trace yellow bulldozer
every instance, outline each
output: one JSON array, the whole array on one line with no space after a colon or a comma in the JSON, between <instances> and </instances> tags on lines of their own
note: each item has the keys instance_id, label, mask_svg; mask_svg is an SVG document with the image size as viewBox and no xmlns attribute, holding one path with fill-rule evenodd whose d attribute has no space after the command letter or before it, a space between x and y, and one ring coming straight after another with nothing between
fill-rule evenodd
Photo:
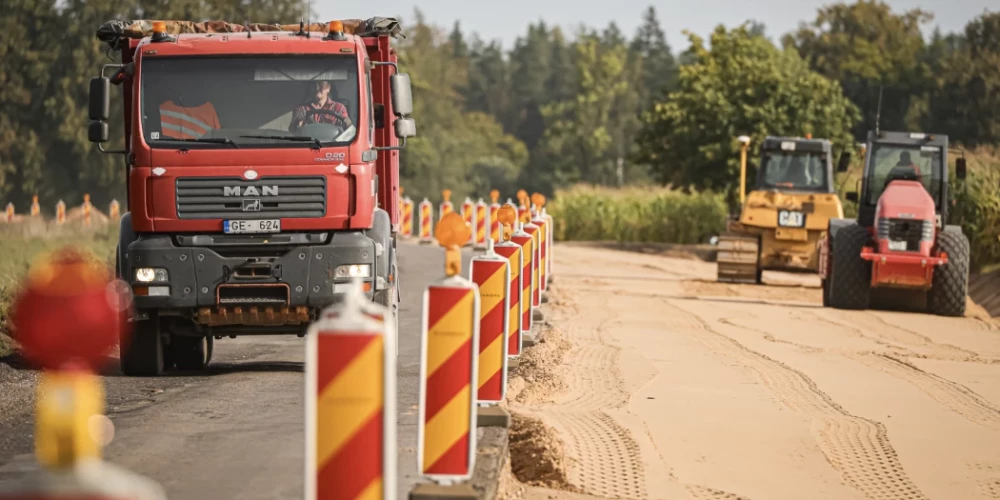
<instances>
[{"instance_id":1,"label":"yellow bulldozer","mask_svg":"<svg viewBox=\"0 0 1000 500\"><path fill-rule=\"evenodd\" d=\"M843 218L843 207L834 187L831 141L823 139L779 137L766 137L761 147L761 156L754 190L746 195L748 137L743 136L738 139L741 144L740 212L738 216L727 221L726 231L719 235L717 246L717 279L721 282L760 284L763 270L773 270L818 273L818 245L826 231L830 218ZM850 152L845 152L840 158L838 170L845 171L850 159Z\"/></svg>"}]
</instances>

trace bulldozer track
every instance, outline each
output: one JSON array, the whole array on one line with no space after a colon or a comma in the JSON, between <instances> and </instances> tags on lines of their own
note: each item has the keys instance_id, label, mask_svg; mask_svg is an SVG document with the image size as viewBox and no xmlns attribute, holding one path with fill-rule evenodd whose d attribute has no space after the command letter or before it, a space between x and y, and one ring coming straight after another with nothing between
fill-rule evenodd
<instances>
[{"instance_id":1,"label":"bulldozer track","mask_svg":"<svg viewBox=\"0 0 1000 500\"><path fill-rule=\"evenodd\" d=\"M906 500L927 498L907 475L890 442L884 424L850 414L819 388L808 376L780 362L748 348L732 338L715 330L702 318L679 307L671 300L665 300L666 305L676 311L674 316L689 316L692 320L685 323L698 325L690 330L697 340L713 351L736 359L740 364L753 371L764 385L774 393L785 406L813 418L813 432L820 448L830 464L840 473L844 481L872 500Z\"/></svg>"}]
</instances>

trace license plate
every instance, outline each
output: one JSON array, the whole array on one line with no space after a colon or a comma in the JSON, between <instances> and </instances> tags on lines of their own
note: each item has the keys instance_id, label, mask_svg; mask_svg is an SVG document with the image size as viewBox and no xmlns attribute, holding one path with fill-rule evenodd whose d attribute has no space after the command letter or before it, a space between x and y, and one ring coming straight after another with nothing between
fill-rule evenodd
<instances>
[{"instance_id":1,"label":"license plate","mask_svg":"<svg viewBox=\"0 0 1000 500\"><path fill-rule=\"evenodd\" d=\"M898 241L890 240L888 243L889 250L896 251L907 251L907 241Z\"/></svg>"},{"instance_id":2,"label":"license plate","mask_svg":"<svg viewBox=\"0 0 1000 500\"><path fill-rule=\"evenodd\" d=\"M805 226L805 215L802 211L779 210L778 215L778 225L781 227L793 227L800 228Z\"/></svg>"},{"instance_id":3,"label":"license plate","mask_svg":"<svg viewBox=\"0 0 1000 500\"><path fill-rule=\"evenodd\" d=\"M281 230L280 220L275 219L273 220L223 220L223 232L226 234L243 234L266 233L279 233Z\"/></svg>"}]
</instances>

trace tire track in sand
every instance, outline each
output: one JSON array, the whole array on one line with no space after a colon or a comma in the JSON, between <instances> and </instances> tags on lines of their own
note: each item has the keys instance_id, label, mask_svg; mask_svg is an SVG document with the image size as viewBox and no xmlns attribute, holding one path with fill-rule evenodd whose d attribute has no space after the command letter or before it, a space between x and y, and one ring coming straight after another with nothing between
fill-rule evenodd
<instances>
[{"instance_id":1,"label":"tire track in sand","mask_svg":"<svg viewBox=\"0 0 1000 500\"><path fill-rule=\"evenodd\" d=\"M878 368L896 377L911 383L937 402L961 416L974 423L991 429L1000 430L1000 410L976 393L965 386L925 371L904 361L891 356L876 354L858 356L861 361L870 366Z\"/></svg>"},{"instance_id":2,"label":"tire track in sand","mask_svg":"<svg viewBox=\"0 0 1000 500\"><path fill-rule=\"evenodd\" d=\"M567 456L574 457L567 470L567 481L589 494L609 498L623 498L641 500L647 498L646 483L640 449L637 442L626 429L616 423L605 411L625 407L629 398L618 369L619 349L602 342L601 330L614 316L605 304L586 304L585 312L580 312L560 318L566 337L574 343L574 347L565 357L567 391L555 402L534 413L542 418L558 432L566 448Z\"/></svg>"},{"instance_id":3,"label":"tire track in sand","mask_svg":"<svg viewBox=\"0 0 1000 500\"><path fill-rule=\"evenodd\" d=\"M834 351L825 348L825 352L835 352L843 356L854 360L912 384L938 403L973 423L995 430L1000 430L1000 410L974 391L963 385L931 373L924 371L900 358L911 356L921 357L912 351L889 344L878 344L888 348L889 352L877 352L842 349ZM775 338L768 332L746 324L738 319L720 318L718 322L759 333L767 340L789 344L808 352L820 352L824 349ZM858 336L856 328L847 330Z\"/></svg>"},{"instance_id":4,"label":"tire track in sand","mask_svg":"<svg viewBox=\"0 0 1000 500\"><path fill-rule=\"evenodd\" d=\"M884 424L850 414L819 389L808 376L780 362L748 348L732 338L715 330L702 318L678 306L673 300L665 299L665 304L677 312L673 316L673 326L683 328L694 334L696 339L713 351L733 358L756 373L759 379L789 408L813 418L813 431L819 446L829 462L841 475L844 481L872 500L914 500L927 498L906 474L888 438Z\"/></svg>"}]
</instances>

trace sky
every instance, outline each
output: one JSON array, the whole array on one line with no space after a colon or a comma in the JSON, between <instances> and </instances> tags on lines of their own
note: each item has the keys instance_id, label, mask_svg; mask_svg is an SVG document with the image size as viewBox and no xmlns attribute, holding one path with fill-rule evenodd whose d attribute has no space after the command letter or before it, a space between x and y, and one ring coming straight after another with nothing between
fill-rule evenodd
<instances>
[{"instance_id":1,"label":"sky","mask_svg":"<svg viewBox=\"0 0 1000 500\"><path fill-rule=\"evenodd\" d=\"M750 18L766 24L767 36L776 41L784 34L797 28L800 22L814 19L818 8L833 1L827 0L765 0L749 1L727 0L614 0L610 1L538 0L508 0L487 2L472 0L383 0L378 4L366 2L342 2L335 0L311 0L320 20L378 17L402 17L404 33L407 19L413 19L414 8L420 8L428 22L450 29L457 19L465 33L477 32L485 40L501 40L505 48L510 48L517 37L525 33L528 23L543 20L549 25L558 24L570 35L580 23L592 27L603 27L613 20L630 38L640 23L642 14L650 3L654 6L674 52L686 49L687 39L681 32L686 29L703 36L708 35L720 22L731 28ZM931 12L935 18L924 30L928 34L938 25L944 32L961 31L967 22L988 8L992 11L1000 10L1000 0L887 0L895 13L917 8Z\"/></svg>"}]
</instances>

